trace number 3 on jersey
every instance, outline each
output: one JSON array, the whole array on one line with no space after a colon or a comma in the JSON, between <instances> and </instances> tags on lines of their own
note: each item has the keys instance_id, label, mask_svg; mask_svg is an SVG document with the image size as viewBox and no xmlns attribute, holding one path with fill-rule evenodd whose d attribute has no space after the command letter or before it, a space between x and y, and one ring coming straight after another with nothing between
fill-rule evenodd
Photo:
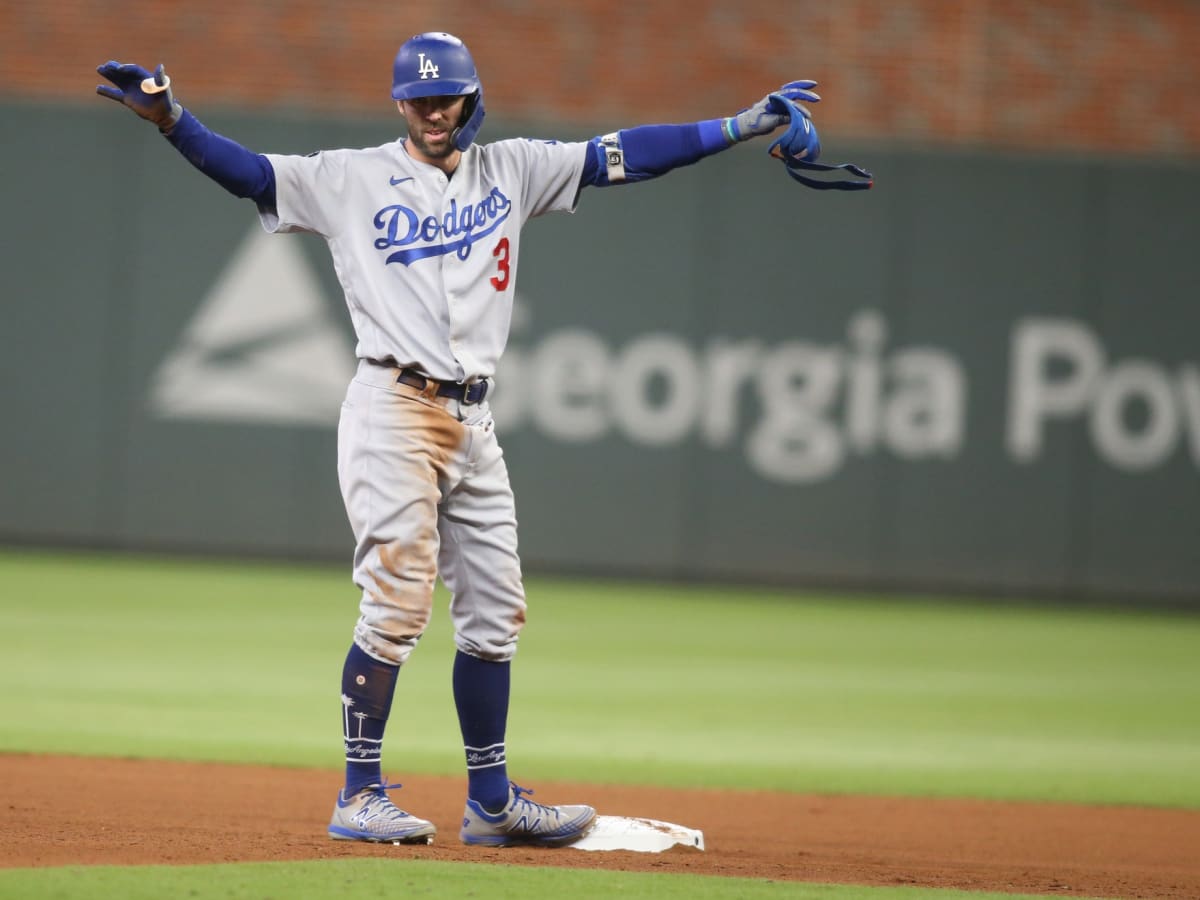
<instances>
[{"instance_id":1,"label":"number 3 on jersey","mask_svg":"<svg viewBox=\"0 0 1200 900\"><path fill-rule=\"evenodd\" d=\"M507 288L510 276L509 247L509 241L508 237L502 237L491 254L497 259L497 274L489 279L496 291L502 291Z\"/></svg>"}]
</instances>

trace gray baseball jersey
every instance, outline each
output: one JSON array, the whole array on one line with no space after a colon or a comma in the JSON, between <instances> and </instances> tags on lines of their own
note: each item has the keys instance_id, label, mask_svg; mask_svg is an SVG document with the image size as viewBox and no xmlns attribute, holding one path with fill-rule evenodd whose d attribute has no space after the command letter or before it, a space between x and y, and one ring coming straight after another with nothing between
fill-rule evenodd
<instances>
[{"instance_id":1,"label":"gray baseball jersey","mask_svg":"<svg viewBox=\"0 0 1200 900\"><path fill-rule=\"evenodd\" d=\"M370 149L325 151L308 157L268 155L276 177L276 208L258 210L267 231L309 231L326 238L358 338L359 369L340 412L338 450L340 487L356 540L354 579L363 592L355 641L373 657L400 665L406 661L430 618L434 582L439 573L450 589L456 643L461 651L490 661L511 659L525 616L513 495L487 403L467 405L397 381L398 370L412 367L439 381L466 382L491 376L508 339L522 227L531 216L575 209L588 144L508 140L467 148L452 176L409 157L401 140Z\"/></svg>"},{"instance_id":2,"label":"gray baseball jersey","mask_svg":"<svg viewBox=\"0 0 1200 900\"><path fill-rule=\"evenodd\" d=\"M587 145L515 139L468 147L452 177L409 157L401 140L370 149L331 150L308 156L267 155L276 175L276 209L258 211L267 231L309 231L327 240L358 339L357 356L417 368L437 380L462 382L492 376L508 337L518 263L521 227L529 218L553 211L573 211L577 201Z\"/></svg>"}]
</instances>

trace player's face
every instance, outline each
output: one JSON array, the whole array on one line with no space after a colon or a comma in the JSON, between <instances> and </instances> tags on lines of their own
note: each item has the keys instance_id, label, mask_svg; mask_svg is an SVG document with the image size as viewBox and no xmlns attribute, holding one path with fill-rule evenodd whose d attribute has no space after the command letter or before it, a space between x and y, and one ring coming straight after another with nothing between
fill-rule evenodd
<instances>
[{"instance_id":1,"label":"player's face","mask_svg":"<svg viewBox=\"0 0 1200 900\"><path fill-rule=\"evenodd\" d=\"M413 148L429 160L443 160L455 153L456 149L451 139L452 132L460 123L466 96L436 96L398 101L398 105L408 124L409 140Z\"/></svg>"}]
</instances>

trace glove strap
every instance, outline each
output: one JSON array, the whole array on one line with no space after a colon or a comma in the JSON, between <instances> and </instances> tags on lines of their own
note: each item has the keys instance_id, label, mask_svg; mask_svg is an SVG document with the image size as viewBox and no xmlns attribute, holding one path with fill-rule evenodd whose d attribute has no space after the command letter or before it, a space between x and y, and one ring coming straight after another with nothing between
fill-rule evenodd
<instances>
[{"instance_id":1,"label":"glove strap","mask_svg":"<svg viewBox=\"0 0 1200 900\"><path fill-rule=\"evenodd\" d=\"M819 190L861 190L870 189L873 185L873 176L870 172L850 163L834 165L798 160L787 160L786 169L789 176L808 187ZM823 180L803 175L795 170L802 169L821 171L846 170L866 181L846 180Z\"/></svg>"}]
</instances>

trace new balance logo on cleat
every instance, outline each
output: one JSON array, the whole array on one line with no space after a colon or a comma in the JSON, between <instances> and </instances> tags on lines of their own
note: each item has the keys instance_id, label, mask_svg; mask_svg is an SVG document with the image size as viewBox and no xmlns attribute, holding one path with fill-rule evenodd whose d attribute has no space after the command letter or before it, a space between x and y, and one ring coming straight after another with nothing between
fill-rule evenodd
<instances>
[{"instance_id":1,"label":"new balance logo on cleat","mask_svg":"<svg viewBox=\"0 0 1200 900\"><path fill-rule=\"evenodd\" d=\"M527 832L531 833L536 832L541 823L541 819L540 815L532 824L528 822L526 816L522 815L518 820L513 827L514 832Z\"/></svg>"},{"instance_id":2,"label":"new balance logo on cleat","mask_svg":"<svg viewBox=\"0 0 1200 900\"><path fill-rule=\"evenodd\" d=\"M350 817L350 821L362 831L368 831L370 822L377 817L377 813L368 806L364 804L358 811ZM339 804L344 807L346 804Z\"/></svg>"}]
</instances>

